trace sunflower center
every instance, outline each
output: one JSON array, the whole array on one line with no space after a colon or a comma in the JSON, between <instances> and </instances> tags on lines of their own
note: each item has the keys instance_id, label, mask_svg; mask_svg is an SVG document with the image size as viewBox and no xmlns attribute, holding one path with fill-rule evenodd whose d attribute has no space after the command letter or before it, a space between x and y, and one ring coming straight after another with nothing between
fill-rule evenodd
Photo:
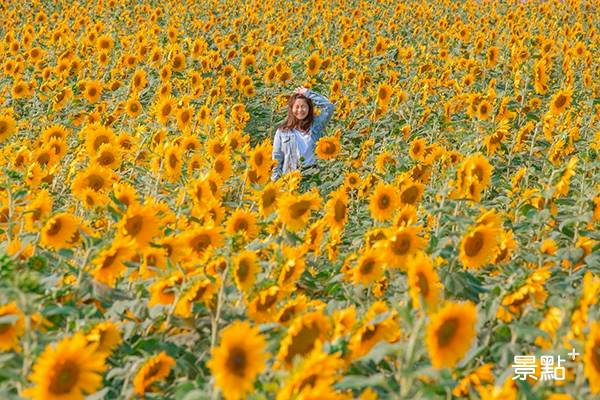
<instances>
[{"instance_id":1,"label":"sunflower center","mask_svg":"<svg viewBox=\"0 0 600 400\"><path fill-rule=\"evenodd\" d=\"M128 235L131 236L135 237L142 229L143 225L143 217L138 215L136 215L128 218L125 224L125 229Z\"/></svg>"},{"instance_id":2,"label":"sunflower center","mask_svg":"<svg viewBox=\"0 0 600 400\"><path fill-rule=\"evenodd\" d=\"M37 158L37 162L42 165L46 165L49 163L50 159L50 157L48 153L44 152L45 153L41 153Z\"/></svg>"},{"instance_id":3,"label":"sunflower center","mask_svg":"<svg viewBox=\"0 0 600 400\"><path fill-rule=\"evenodd\" d=\"M263 164L264 158L263 154L259 152L255 154L254 159L255 165L259 167Z\"/></svg>"},{"instance_id":4,"label":"sunflower center","mask_svg":"<svg viewBox=\"0 0 600 400\"><path fill-rule=\"evenodd\" d=\"M290 306L283 311L279 319L279 320L280 323L284 323L290 320L293 315L294 315L296 311L296 307L294 306Z\"/></svg>"},{"instance_id":5,"label":"sunflower center","mask_svg":"<svg viewBox=\"0 0 600 400\"><path fill-rule=\"evenodd\" d=\"M276 197L276 191L274 190L268 190L263 193L262 198L262 202L263 208L268 208L272 205L274 204Z\"/></svg>"},{"instance_id":6,"label":"sunflower center","mask_svg":"<svg viewBox=\"0 0 600 400\"><path fill-rule=\"evenodd\" d=\"M80 372L78 366L71 361L67 361L59 366L58 370L53 378L50 383L49 388L50 392L57 395L61 395L69 393L74 387L77 384Z\"/></svg>"},{"instance_id":7,"label":"sunflower center","mask_svg":"<svg viewBox=\"0 0 600 400\"><path fill-rule=\"evenodd\" d=\"M390 204L390 199L388 195L386 194L384 194L380 196L377 203L379 208L383 210L388 208Z\"/></svg>"},{"instance_id":8,"label":"sunflower center","mask_svg":"<svg viewBox=\"0 0 600 400\"><path fill-rule=\"evenodd\" d=\"M241 348L237 347L233 347L230 351L226 363L228 370L238 377L244 377L244 375L247 363L247 356L245 351Z\"/></svg>"},{"instance_id":9,"label":"sunflower center","mask_svg":"<svg viewBox=\"0 0 600 400\"><path fill-rule=\"evenodd\" d=\"M334 208L334 218L336 222L340 222L343 221L346 215L346 206L342 201L338 199L335 203Z\"/></svg>"},{"instance_id":10,"label":"sunflower center","mask_svg":"<svg viewBox=\"0 0 600 400\"><path fill-rule=\"evenodd\" d=\"M198 288L193 299L191 300L195 302L201 300L208 288L207 286L202 286Z\"/></svg>"},{"instance_id":11,"label":"sunflower center","mask_svg":"<svg viewBox=\"0 0 600 400\"><path fill-rule=\"evenodd\" d=\"M317 324L311 324L302 327L301 329L293 338L287 354L284 360L288 363L291 363L296 355L303 355L309 352L313 349L315 341L320 334L320 330Z\"/></svg>"},{"instance_id":12,"label":"sunflower center","mask_svg":"<svg viewBox=\"0 0 600 400\"><path fill-rule=\"evenodd\" d=\"M458 327L458 320L454 317L443 322L438 331L437 332L438 345L443 347L447 345L451 342L455 335Z\"/></svg>"},{"instance_id":13,"label":"sunflower center","mask_svg":"<svg viewBox=\"0 0 600 400\"><path fill-rule=\"evenodd\" d=\"M46 230L46 234L50 236L54 236L58 234L60 232L62 225L60 219L53 219L50 223L50 227Z\"/></svg>"},{"instance_id":14,"label":"sunflower center","mask_svg":"<svg viewBox=\"0 0 600 400\"><path fill-rule=\"evenodd\" d=\"M93 174L88 177L88 187L92 188L94 191L98 191L102 188L104 184L104 180L102 176L94 174Z\"/></svg>"},{"instance_id":15,"label":"sunflower center","mask_svg":"<svg viewBox=\"0 0 600 400\"><path fill-rule=\"evenodd\" d=\"M148 256L147 255L146 260L148 265L152 266L156 266L157 260L157 259L155 255L152 254Z\"/></svg>"},{"instance_id":16,"label":"sunflower center","mask_svg":"<svg viewBox=\"0 0 600 400\"><path fill-rule=\"evenodd\" d=\"M239 265L236 272L237 277L240 282L244 282L246 279L248 275L249 271L249 267L248 262L246 259L242 259L241 261L240 259Z\"/></svg>"},{"instance_id":17,"label":"sunflower center","mask_svg":"<svg viewBox=\"0 0 600 400\"><path fill-rule=\"evenodd\" d=\"M12 324L6 323L0 323L0 334L3 334L8 331L11 326L12 328ZM2 316L4 316L3 314Z\"/></svg>"},{"instance_id":18,"label":"sunflower center","mask_svg":"<svg viewBox=\"0 0 600 400\"><path fill-rule=\"evenodd\" d=\"M175 168L177 166L178 160L176 156L177 155L171 154L169 156L169 164L171 168Z\"/></svg>"},{"instance_id":19,"label":"sunflower center","mask_svg":"<svg viewBox=\"0 0 600 400\"><path fill-rule=\"evenodd\" d=\"M421 294L426 298L429 292L429 285L427 279L423 273L419 272L418 274L417 272L417 284L419 288Z\"/></svg>"},{"instance_id":20,"label":"sunflower center","mask_svg":"<svg viewBox=\"0 0 600 400\"><path fill-rule=\"evenodd\" d=\"M597 372L600 372L600 340L596 340L595 344L591 350L591 362Z\"/></svg>"},{"instance_id":21,"label":"sunflower center","mask_svg":"<svg viewBox=\"0 0 600 400\"><path fill-rule=\"evenodd\" d=\"M555 104L556 107L560 108L564 106L567 100L567 98L564 94L560 94L556 99L554 104Z\"/></svg>"},{"instance_id":22,"label":"sunflower center","mask_svg":"<svg viewBox=\"0 0 600 400\"><path fill-rule=\"evenodd\" d=\"M199 253L204 251L211 243L211 240L209 236L205 234L200 234L195 236L191 244L191 246L195 251Z\"/></svg>"},{"instance_id":23,"label":"sunflower center","mask_svg":"<svg viewBox=\"0 0 600 400\"><path fill-rule=\"evenodd\" d=\"M97 92L95 88L89 88L88 90L88 94L90 97L94 97L95 96Z\"/></svg>"},{"instance_id":24,"label":"sunflower center","mask_svg":"<svg viewBox=\"0 0 600 400\"><path fill-rule=\"evenodd\" d=\"M361 342L364 343L368 341L373 338L376 334L378 330L379 324L369 326L362 334L361 337Z\"/></svg>"},{"instance_id":25,"label":"sunflower center","mask_svg":"<svg viewBox=\"0 0 600 400\"><path fill-rule=\"evenodd\" d=\"M366 275L367 275L371 272L372 272L375 267L375 260L371 258L370 258L366 260L361 264L360 269L361 274Z\"/></svg>"},{"instance_id":26,"label":"sunflower center","mask_svg":"<svg viewBox=\"0 0 600 400\"><path fill-rule=\"evenodd\" d=\"M172 108L170 104L165 104L167 105L164 105L161 111L163 116L167 116L170 115Z\"/></svg>"},{"instance_id":27,"label":"sunflower center","mask_svg":"<svg viewBox=\"0 0 600 400\"><path fill-rule=\"evenodd\" d=\"M411 247L411 243L410 236L405 234L401 234L396 237L392 242L392 248L393 252L397 255L401 255L405 254L409 251Z\"/></svg>"},{"instance_id":28,"label":"sunflower center","mask_svg":"<svg viewBox=\"0 0 600 400\"><path fill-rule=\"evenodd\" d=\"M234 229L236 232L239 231L247 231L249 226L248 227L248 222L246 219L242 218L238 219L237 219L234 224Z\"/></svg>"},{"instance_id":29,"label":"sunflower center","mask_svg":"<svg viewBox=\"0 0 600 400\"><path fill-rule=\"evenodd\" d=\"M465 244L465 252L467 256L471 257L476 255L480 252L483 247L484 241L484 235L480 232L476 232L467 238Z\"/></svg>"},{"instance_id":30,"label":"sunflower center","mask_svg":"<svg viewBox=\"0 0 600 400\"><path fill-rule=\"evenodd\" d=\"M8 124L4 121L0 121L0 135L6 133L4 132L8 131Z\"/></svg>"},{"instance_id":31,"label":"sunflower center","mask_svg":"<svg viewBox=\"0 0 600 400\"><path fill-rule=\"evenodd\" d=\"M293 219L297 219L302 217L310 208L311 204L311 202L306 200L301 200L291 205L290 210L290 214Z\"/></svg>"},{"instance_id":32,"label":"sunflower center","mask_svg":"<svg viewBox=\"0 0 600 400\"><path fill-rule=\"evenodd\" d=\"M406 204L413 204L415 203L418 196L419 192L418 188L415 186L410 186L410 187L403 191L402 195L401 196L401 201Z\"/></svg>"},{"instance_id":33,"label":"sunflower center","mask_svg":"<svg viewBox=\"0 0 600 400\"><path fill-rule=\"evenodd\" d=\"M333 143L329 142L325 142L323 149L323 153L329 155L331 155L335 153L336 147Z\"/></svg>"},{"instance_id":34,"label":"sunflower center","mask_svg":"<svg viewBox=\"0 0 600 400\"><path fill-rule=\"evenodd\" d=\"M101 156L99 157L98 162L102 165L104 166L112 164L115 160L115 158L113 154L109 152L103 152Z\"/></svg>"}]
</instances>

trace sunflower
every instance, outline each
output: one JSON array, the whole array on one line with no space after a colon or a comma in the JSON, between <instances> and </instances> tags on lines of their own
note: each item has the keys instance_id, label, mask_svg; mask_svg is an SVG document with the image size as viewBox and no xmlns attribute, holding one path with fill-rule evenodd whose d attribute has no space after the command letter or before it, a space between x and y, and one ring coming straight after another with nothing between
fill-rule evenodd
<instances>
[{"instance_id":1,"label":"sunflower","mask_svg":"<svg viewBox=\"0 0 600 400\"><path fill-rule=\"evenodd\" d=\"M156 305L163 305L167 306L172 305L176 298L176 294L180 289L183 279L182 273L178 271L170 275L158 280L151 284L149 288L150 296L148 303L149 308L153 307Z\"/></svg>"},{"instance_id":2,"label":"sunflower","mask_svg":"<svg viewBox=\"0 0 600 400\"><path fill-rule=\"evenodd\" d=\"M135 97L130 97L125 104L125 111L130 118L134 118L140 115L143 109L141 104L137 98Z\"/></svg>"},{"instance_id":3,"label":"sunflower","mask_svg":"<svg viewBox=\"0 0 600 400\"><path fill-rule=\"evenodd\" d=\"M94 156L101 145L106 144L116 144L116 136L113 131L109 128L105 126L95 123L97 124L91 124L83 128L80 132L80 137L85 140L86 151L89 156Z\"/></svg>"},{"instance_id":4,"label":"sunflower","mask_svg":"<svg viewBox=\"0 0 600 400\"><path fill-rule=\"evenodd\" d=\"M285 225L288 230L297 231L303 228L307 223L311 215L312 211L317 209L320 202L320 198L317 192L312 191L297 195L289 193L284 194L278 201L278 212L279 218Z\"/></svg>"},{"instance_id":5,"label":"sunflower","mask_svg":"<svg viewBox=\"0 0 600 400\"><path fill-rule=\"evenodd\" d=\"M254 198L255 198L258 204L260 212L264 217L268 216L277 209L277 205L278 199L280 192L280 184L277 182L269 182L262 190L255 192Z\"/></svg>"},{"instance_id":6,"label":"sunflower","mask_svg":"<svg viewBox=\"0 0 600 400\"><path fill-rule=\"evenodd\" d=\"M391 230L384 242L383 240L384 245L386 261L389 266L406 270L407 266L406 264L409 259L424 248L427 243L426 240L418 235L421 229L418 227L408 226L396 228Z\"/></svg>"},{"instance_id":7,"label":"sunflower","mask_svg":"<svg viewBox=\"0 0 600 400\"><path fill-rule=\"evenodd\" d=\"M355 172L348 172L345 177L344 182L346 186L352 189L357 189L361 184L361 179L359 174Z\"/></svg>"},{"instance_id":8,"label":"sunflower","mask_svg":"<svg viewBox=\"0 0 600 400\"><path fill-rule=\"evenodd\" d=\"M271 149L269 143L265 143L260 146L255 147L250 156L250 167L256 172L258 176L268 176L274 161L271 160Z\"/></svg>"},{"instance_id":9,"label":"sunflower","mask_svg":"<svg viewBox=\"0 0 600 400\"><path fill-rule=\"evenodd\" d=\"M398 204L398 190L393 186L380 182L373 193L370 198L369 209L370 209L372 218L378 221L385 221L390 219L395 211Z\"/></svg>"},{"instance_id":10,"label":"sunflower","mask_svg":"<svg viewBox=\"0 0 600 400\"><path fill-rule=\"evenodd\" d=\"M448 302L441 309L431 316L431 320L427 328L427 336L426 341L428 350L432 363L435 368L452 367L467 353L476 335L477 308L472 302L464 302L458 303Z\"/></svg>"},{"instance_id":11,"label":"sunflower","mask_svg":"<svg viewBox=\"0 0 600 400\"><path fill-rule=\"evenodd\" d=\"M322 219L314 222L309 228L306 232L304 238L304 243L307 247L307 251L312 250L315 256L320 255L325 225L324 221Z\"/></svg>"},{"instance_id":12,"label":"sunflower","mask_svg":"<svg viewBox=\"0 0 600 400\"><path fill-rule=\"evenodd\" d=\"M92 261L95 266L91 273L94 278L99 281L112 287L114 287L116 280L122 275L126 268L124 262L129 260L134 256L135 252L132 247L133 243L120 240L115 240L112 244L110 248L104 250Z\"/></svg>"},{"instance_id":13,"label":"sunflower","mask_svg":"<svg viewBox=\"0 0 600 400\"><path fill-rule=\"evenodd\" d=\"M305 310L308 308L310 304L307 297L301 294L295 298L290 300L285 304L283 305L278 313L276 320L279 323L283 325L288 325L298 316Z\"/></svg>"},{"instance_id":14,"label":"sunflower","mask_svg":"<svg viewBox=\"0 0 600 400\"><path fill-rule=\"evenodd\" d=\"M209 182L206 178L200 178L193 181L190 188L188 192L194 203L195 207L205 208L209 201L213 198L213 194L211 190Z\"/></svg>"},{"instance_id":15,"label":"sunflower","mask_svg":"<svg viewBox=\"0 0 600 400\"><path fill-rule=\"evenodd\" d=\"M166 378L169 374L172 368L177 362L164 351L147 360L135 376L133 380L133 384L135 393L140 396L143 396L150 386L156 382Z\"/></svg>"},{"instance_id":16,"label":"sunflower","mask_svg":"<svg viewBox=\"0 0 600 400\"><path fill-rule=\"evenodd\" d=\"M220 286L218 283L213 283L208 277L194 282L190 288L181 296L175 308L175 314L183 318L190 318L193 309L193 305L198 302L204 302L207 306Z\"/></svg>"},{"instance_id":17,"label":"sunflower","mask_svg":"<svg viewBox=\"0 0 600 400\"><path fill-rule=\"evenodd\" d=\"M499 229L492 226L480 225L473 228L465 235L461 241L459 258L465 267L470 268L480 268L492 260L495 254L500 232Z\"/></svg>"},{"instance_id":18,"label":"sunflower","mask_svg":"<svg viewBox=\"0 0 600 400\"><path fill-rule=\"evenodd\" d=\"M341 378L340 373L344 366L344 362L341 358L339 352L331 354L324 352L321 345L317 345L306 357L292 372L282 388L277 393L276 400L301 399L334 399L340 397L333 393L327 393L326 390L332 390L332 386Z\"/></svg>"},{"instance_id":19,"label":"sunflower","mask_svg":"<svg viewBox=\"0 0 600 400\"><path fill-rule=\"evenodd\" d=\"M191 128L192 122L194 116L193 113L193 109L190 107L183 107L178 109L176 114L177 126L181 131L186 132Z\"/></svg>"},{"instance_id":20,"label":"sunflower","mask_svg":"<svg viewBox=\"0 0 600 400\"><path fill-rule=\"evenodd\" d=\"M295 357L303 357L307 355L314 349L318 342L324 342L328 335L330 328L330 323L328 318L319 311L314 311L305 314L295 319L290 326L284 339L282 339L279 351L276 360L275 368L279 368L283 367L287 368L292 367Z\"/></svg>"},{"instance_id":21,"label":"sunflower","mask_svg":"<svg viewBox=\"0 0 600 400\"><path fill-rule=\"evenodd\" d=\"M19 337L25 332L25 316L14 302L0 306L0 318L4 320L5 322L0 323L0 351L5 352L12 351L10 350L20 351Z\"/></svg>"},{"instance_id":22,"label":"sunflower","mask_svg":"<svg viewBox=\"0 0 600 400\"><path fill-rule=\"evenodd\" d=\"M319 158L327 160L334 159L338 155L340 148L339 138L336 135L331 137L324 137L320 138L316 145L315 153Z\"/></svg>"},{"instance_id":23,"label":"sunflower","mask_svg":"<svg viewBox=\"0 0 600 400\"><path fill-rule=\"evenodd\" d=\"M166 270L167 264L167 249L163 248L149 247L143 250L142 255L143 260L140 266L139 272L139 276L145 279L155 276L158 272Z\"/></svg>"},{"instance_id":24,"label":"sunflower","mask_svg":"<svg viewBox=\"0 0 600 400\"><path fill-rule=\"evenodd\" d=\"M12 116L8 115L0 115L0 142L4 141L16 132L16 122Z\"/></svg>"},{"instance_id":25,"label":"sunflower","mask_svg":"<svg viewBox=\"0 0 600 400\"><path fill-rule=\"evenodd\" d=\"M440 299L443 287L430 259L424 252L420 252L408 262L408 282L413 305L415 308L426 305L429 310L435 309Z\"/></svg>"},{"instance_id":26,"label":"sunflower","mask_svg":"<svg viewBox=\"0 0 600 400\"><path fill-rule=\"evenodd\" d=\"M585 374L589 381L592 393L596 394L600 393L600 321L591 322L591 328L585 343L584 361L585 365Z\"/></svg>"},{"instance_id":27,"label":"sunflower","mask_svg":"<svg viewBox=\"0 0 600 400\"><path fill-rule=\"evenodd\" d=\"M238 209L228 218L226 225L226 232L230 235L238 234L242 234L246 239L250 240L254 239L258 233L258 229L256 223L256 218L255 214L247 210Z\"/></svg>"},{"instance_id":28,"label":"sunflower","mask_svg":"<svg viewBox=\"0 0 600 400\"><path fill-rule=\"evenodd\" d=\"M193 255L202 257L209 249L218 247L221 245L222 239L218 229L214 227L200 227L186 233L184 240L186 245Z\"/></svg>"},{"instance_id":29,"label":"sunflower","mask_svg":"<svg viewBox=\"0 0 600 400\"><path fill-rule=\"evenodd\" d=\"M118 225L118 230L120 237L127 241L132 240L139 249L146 247L153 238L159 234L161 230L159 224L161 219L157 216L153 207L149 205L141 206L137 205L133 205L128 207L126 212L123 216Z\"/></svg>"},{"instance_id":30,"label":"sunflower","mask_svg":"<svg viewBox=\"0 0 600 400\"><path fill-rule=\"evenodd\" d=\"M235 282L238 288L245 293L249 293L253 286L258 272L261 270L258 261L258 257L254 251L245 250L236 255L233 259L233 274Z\"/></svg>"},{"instance_id":31,"label":"sunflower","mask_svg":"<svg viewBox=\"0 0 600 400\"><path fill-rule=\"evenodd\" d=\"M232 172L231 160L229 154L226 152L221 154L216 157L213 163L212 169L214 173L221 181L225 181L231 176Z\"/></svg>"},{"instance_id":32,"label":"sunflower","mask_svg":"<svg viewBox=\"0 0 600 400\"><path fill-rule=\"evenodd\" d=\"M555 115L559 115L568 108L571 103L572 95L572 91L568 89L566 90L562 90L555 94L551 101L550 112Z\"/></svg>"},{"instance_id":33,"label":"sunflower","mask_svg":"<svg viewBox=\"0 0 600 400\"><path fill-rule=\"evenodd\" d=\"M41 239L40 241L43 246L52 247L56 249L71 247L71 242L78 232L80 228L80 222L79 218L67 212L63 212L55 215L47 221L41 231Z\"/></svg>"},{"instance_id":34,"label":"sunflower","mask_svg":"<svg viewBox=\"0 0 600 400\"><path fill-rule=\"evenodd\" d=\"M86 99L91 103L96 103L100 98L102 91L102 82L93 80L85 83L83 94Z\"/></svg>"},{"instance_id":35,"label":"sunflower","mask_svg":"<svg viewBox=\"0 0 600 400\"><path fill-rule=\"evenodd\" d=\"M383 277L385 264L383 258L379 249L373 247L363 252L357 261L354 269L353 280L355 284L361 283L366 286L373 282L378 280Z\"/></svg>"},{"instance_id":36,"label":"sunflower","mask_svg":"<svg viewBox=\"0 0 600 400\"><path fill-rule=\"evenodd\" d=\"M276 304L282 294L281 290L278 285L273 285L259 292L255 297L248 305L248 316L258 323L262 323L273 320L275 307Z\"/></svg>"},{"instance_id":37,"label":"sunflower","mask_svg":"<svg viewBox=\"0 0 600 400\"><path fill-rule=\"evenodd\" d=\"M48 189L40 189L37 193L26 207L25 209L24 216L26 224L26 228L31 231L36 230L38 224L42 219L47 217L52 211L53 200Z\"/></svg>"},{"instance_id":38,"label":"sunflower","mask_svg":"<svg viewBox=\"0 0 600 400\"><path fill-rule=\"evenodd\" d=\"M114 169L120 165L121 159L121 155L119 147L118 148L115 144L107 143L99 147L93 161L94 162L102 167Z\"/></svg>"},{"instance_id":39,"label":"sunflower","mask_svg":"<svg viewBox=\"0 0 600 400\"><path fill-rule=\"evenodd\" d=\"M348 347L353 360L365 355L378 343L383 340L390 342L394 342L400 339L400 327L398 315L394 309L390 310L386 304L379 300L371 305L364 318L361 325L350 339Z\"/></svg>"},{"instance_id":40,"label":"sunflower","mask_svg":"<svg viewBox=\"0 0 600 400\"><path fill-rule=\"evenodd\" d=\"M96 352L100 353L105 356L110 355L115 348L122 342L121 333L117 324L111 321L105 321L96 325L85 335L89 345L94 345Z\"/></svg>"},{"instance_id":41,"label":"sunflower","mask_svg":"<svg viewBox=\"0 0 600 400\"><path fill-rule=\"evenodd\" d=\"M130 183L123 182L113 184L113 191L114 197L125 209L130 206L139 205L137 197L138 197L137 191Z\"/></svg>"},{"instance_id":42,"label":"sunflower","mask_svg":"<svg viewBox=\"0 0 600 400\"><path fill-rule=\"evenodd\" d=\"M492 105L486 100L482 100L477 106L477 115L479 119L484 120L488 120L490 117L492 110Z\"/></svg>"},{"instance_id":43,"label":"sunflower","mask_svg":"<svg viewBox=\"0 0 600 400\"><path fill-rule=\"evenodd\" d=\"M162 124L166 124L168 120L173 114L175 111L176 101L170 96L164 96L159 99L155 107L155 111L158 121Z\"/></svg>"},{"instance_id":44,"label":"sunflower","mask_svg":"<svg viewBox=\"0 0 600 400\"><path fill-rule=\"evenodd\" d=\"M81 399L86 395L96 392L102 385L102 373L106 370L105 358L96 354L96 346L90 346L83 334L77 333L73 336L64 338L54 346L48 345L38 358L29 377L34 386L24 390L22 395L35 400L48 400Z\"/></svg>"},{"instance_id":45,"label":"sunflower","mask_svg":"<svg viewBox=\"0 0 600 400\"><path fill-rule=\"evenodd\" d=\"M267 355L266 350L267 342L256 327L252 327L248 322L235 321L221 332L220 345L212 350L210 359L207 364L215 378L215 385L221 389L226 400L235 400L245 398L245 395L253 389L254 382L258 374L265 368Z\"/></svg>"},{"instance_id":46,"label":"sunflower","mask_svg":"<svg viewBox=\"0 0 600 400\"><path fill-rule=\"evenodd\" d=\"M325 220L333 230L342 231L348 219L348 197L343 186L341 188L335 191L330 194L330 200L327 202Z\"/></svg>"},{"instance_id":47,"label":"sunflower","mask_svg":"<svg viewBox=\"0 0 600 400\"><path fill-rule=\"evenodd\" d=\"M321 65L321 60L318 53L314 52L306 61L306 71L309 76L315 75L319 70ZM280 75L280 80L284 80L283 79Z\"/></svg>"},{"instance_id":48,"label":"sunflower","mask_svg":"<svg viewBox=\"0 0 600 400\"><path fill-rule=\"evenodd\" d=\"M392 87L386 83L381 83L377 89L377 102L380 106L384 107L388 105L392 97Z\"/></svg>"},{"instance_id":49,"label":"sunflower","mask_svg":"<svg viewBox=\"0 0 600 400\"><path fill-rule=\"evenodd\" d=\"M182 158L182 149L174 144L169 144L166 148L163 155L164 159L162 160L163 164L164 175L166 179L170 182L176 182L180 177L183 163Z\"/></svg>"},{"instance_id":50,"label":"sunflower","mask_svg":"<svg viewBox=\"0 0 600 400\"><path fill-rule=\"evenodd\" d=\"M289 288L293 290L297 281L305 270L304 256L307 248L303 246L297 247L290 247L284 246L282 248L282 252L285 262L279 273L278 282L279 286L284 289Z\"/></svg>"}]
</instances>

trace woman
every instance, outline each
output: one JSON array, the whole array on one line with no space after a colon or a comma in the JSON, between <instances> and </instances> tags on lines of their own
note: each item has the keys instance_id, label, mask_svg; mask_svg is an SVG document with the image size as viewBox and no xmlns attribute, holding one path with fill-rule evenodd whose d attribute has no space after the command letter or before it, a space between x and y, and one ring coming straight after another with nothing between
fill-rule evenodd
<instances>
[{"instance_id":1,"label":"woman","mask_svg":"<svg viewBox=\"0 0 600 400\"><path fill-rule=\"evenodd\" d=\"M274 140L272 158L278 162L273 171L271 179L275 181L283 174L302 168L306 168L315 164L315 144L323 134L325 126L332 116L334 111L334 105L323 95L303 87L294 89L294 94L289 98L287 118L277 129ZM313 114L313 103L322 110L316 118Z\"/></svg>"}]
</instances>

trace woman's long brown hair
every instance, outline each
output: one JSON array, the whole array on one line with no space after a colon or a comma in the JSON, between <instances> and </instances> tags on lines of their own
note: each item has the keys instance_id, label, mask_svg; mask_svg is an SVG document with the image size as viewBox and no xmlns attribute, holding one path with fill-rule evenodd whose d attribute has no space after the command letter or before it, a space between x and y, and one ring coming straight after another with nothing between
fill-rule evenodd
<instances>
[{"instance_id":1,"label":"woman's long brown hair","mask_svg":"<svg viewBox=\"0 0 600 400\"><path fill-rule=\"evenodd\" d=\"M312 101L307 97L301 94L297 94L295 93L289 97L287 111L287 115L286 120L277 128L283 130L290 130L294 128L298 128L302 130L307 131L310 127L313 121L314 117L314 107ZM308 106L308 113L306 118L301 121L296 118L293 113L293 105L296 99L303 99L307 102Z\"/></svg>"}]
</instances>

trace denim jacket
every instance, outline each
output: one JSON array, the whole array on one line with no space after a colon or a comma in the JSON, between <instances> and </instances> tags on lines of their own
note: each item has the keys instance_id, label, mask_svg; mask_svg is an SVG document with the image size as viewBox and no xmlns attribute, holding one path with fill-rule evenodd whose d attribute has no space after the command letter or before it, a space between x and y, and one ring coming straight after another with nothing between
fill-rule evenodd
<instances>
[{"instance_id":1,"label":"denim jacket","mask_svg":"<svg viewBox=\"0 0 600 400\"><path fill-rule=\"evenodd\" d=\"M298 146L296 142L296 133L294 130L286 131L279 129L276 130L273 146L272 158L278 162L274 168L271 179L273 181L277 180L280 176L286 173L300 168L300 162L298 152ZM309 129L310 135L307 151L314 153L316 143L323 135L324 128L333 115L334 109L334 105L324 96L309 89L305 94L321 111L319 115L315 117ZM301 166L310 166L304 164Z\"/></svg>"}]
</instances>

